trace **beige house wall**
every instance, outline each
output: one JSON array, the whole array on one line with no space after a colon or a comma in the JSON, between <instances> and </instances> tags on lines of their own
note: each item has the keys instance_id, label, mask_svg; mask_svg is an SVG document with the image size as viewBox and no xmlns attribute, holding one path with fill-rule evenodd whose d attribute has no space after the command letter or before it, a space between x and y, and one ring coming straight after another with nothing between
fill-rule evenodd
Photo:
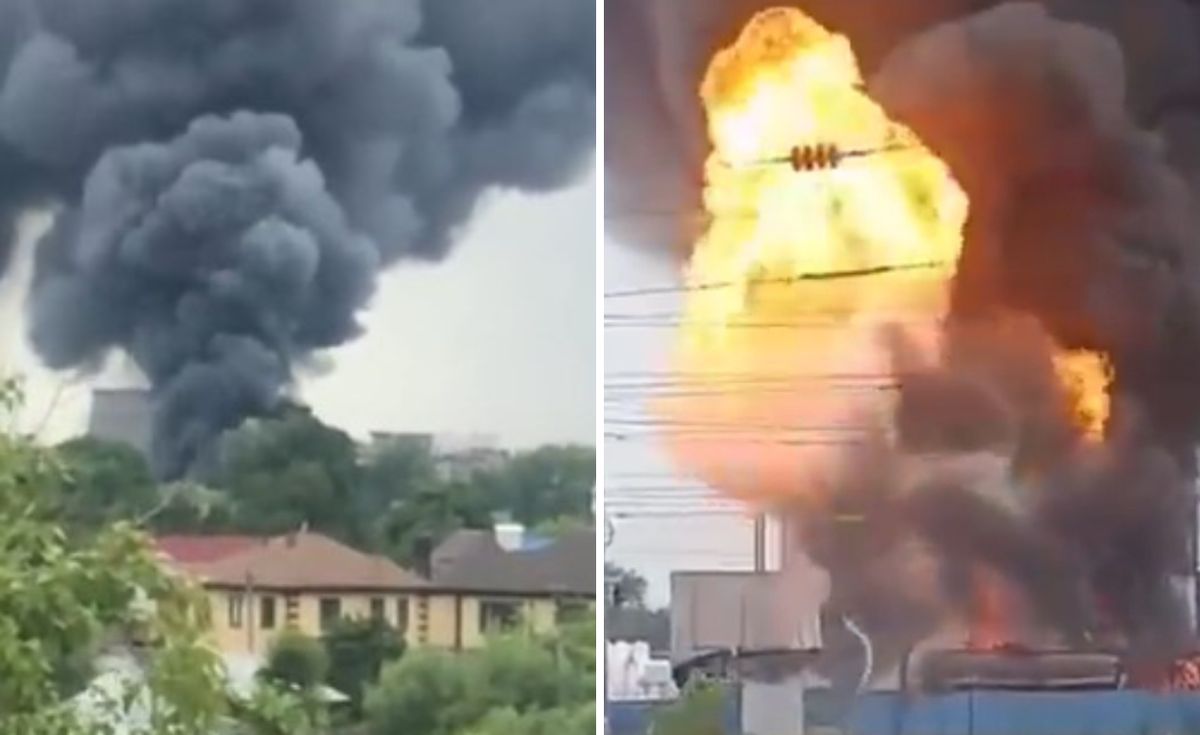
<instances>
[{"instance_id":1,"label":"beige house wall","mask_svg":"<svg viewBox=\"0 0 1200 735\"><path fill-rule=\"evenodd\" d=\"M298 605L294 628L308 636L319 637L322 633L320 625L320 599L327 597L340 598L342 617L365 618L371 614L371 599L379 597L385 600L385 620L394 627L399 625L398 605L403 604L408 612L404 638L410 647L430 646L451 649L481 647L487 640L480 624L480 606L487 601L515 602L519 605L521 619L531 630L541 633L551 632L556 628L558 604L553 597L521 597L498 595L479 596L463 594L389 591L385 593L338 593L319 591L306 591L296 595ZM287 595L276 591L208 589L208 597L211 608L211 641L222 652L266 656L276 635L287 628ZM261 599L265 596L275 597L275 626L271 629L262 628ZM230 618L230 599L237 596L242 598L242 614L240 625L235 626Z\"/></svg>"},{"instance_id":2,"label":"beige house wall","mask_svg":"<svg viewBox=\"0 0 1200 735\"><path fill-rule=\"evenodd\" d=\"M262 590L242 591L210 589L208 593L211 613L211 640L221 652L252 654L258 656L266 655L275 637L288 627L286 599L291 595L279 592ZM384 617L391 626L399 626L399 607L402 603L408 609L408 623L405 632L406 641L411 645L418 645L413 627L416 603L414 594L389 591L377 593L349 593L318 591L305 591L295 595L297 601L296 616L293 627L306 635L318 638L322 633L320 622L320 600L327 597L337 597L341 603L341 617L366 619L371 613L371 600L378 597L384 600ZM275 601L275 626L269 629L262 627L261 612L262 597L273 597ZM241 597L242 611L240 626L230 616L230 598Z\"/></svg>"}]
</instances>

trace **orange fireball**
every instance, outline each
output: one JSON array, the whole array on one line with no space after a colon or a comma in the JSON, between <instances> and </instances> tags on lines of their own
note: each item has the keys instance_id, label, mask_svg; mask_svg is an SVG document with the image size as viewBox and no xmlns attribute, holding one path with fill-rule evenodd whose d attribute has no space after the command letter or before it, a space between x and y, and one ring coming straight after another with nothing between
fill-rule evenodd
<instances>
[{"instance_id":1,"label":"orange fireball","mask_svg":"<svg viewBox=\"0 0 1200 735\"><path fill-rule=\"evenodd\" d=\"M875 415L889 413L890 364L879 342L879 326L897 321L934 350L960 250L969 201L947 167L910 129L894 121L868 96L850 43L794 9L775 9L756 16L733 45L714 57L701 89L713 149L705 170L704 204L710 221L686 269L687 291L676 369L695 389L689 395L662 399L654 408L675 429L669 444L684 470L742 497L755 498L795 492L821 479L813 474L832 449L861 437ZM836 146L838 150L888 149L876 155L848 158L829 170L798 172L788 165L761 165L785 157L797 146Z\"/></svg>"}]
</instances>

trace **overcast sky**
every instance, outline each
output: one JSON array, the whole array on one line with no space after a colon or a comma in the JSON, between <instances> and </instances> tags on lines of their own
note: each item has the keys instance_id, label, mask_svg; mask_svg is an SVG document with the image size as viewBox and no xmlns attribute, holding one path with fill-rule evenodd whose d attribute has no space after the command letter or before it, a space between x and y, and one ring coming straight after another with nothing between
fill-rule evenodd
<instances>
[{"instance_id":1,"label":"overcast sky","mask_svg":"<svg viewBox=\"0 0 1200 735\"><path fill-rule=\"evenodd\" d=\"M614 531L605 559L639 572L649 583L648 597L652 606L665 606L669 600L670 572L685 570L748 570L753 568L753 523L744 515L706 516L694 514L702 502L695 497L699 481L679 474L662 447L650 437L605 438L604 486L607 512ZM604 378L606 386L629 380L629 376L665 370L674 335L671 329L631 329L605 327ZM615 292L676 284L679 279L679 267L665 258L650 255L618 243L605 242L604 291ZM605 315L673 312L678 310L678 298L663 296L604 299ZM606 399L605 414L610 424L615 413L628 417L643 410L638 401L617 401Z\"/></svg>"},{"instance_id":2,"label":"overcast sky","mask_svg":"<svg viewBox=\"0 0 1200 735\"><path fill-rule=\"evenodd\" d=\"M504 446L523 447L555 442L594 443L596 359L595 344L595 179L593 175L568 190L535 198L499 191L486 198L449 259L436 265L399 265L385 274L364 320L368 331L356 341L327 353L321 373L301 379L301 395L323 419L360 436L374 430L493 434ZM85 426L90 384L127 385L129 372L118 361L95 377L56 375L42 368L26 343L22 303L29 273L32 234L45 222L30 221L16 261L0 284L0 368L25 376L29 396L21 424L28 429L40 429L47 440L58 440L78 433Z\"/></svg>"}]
</instances>

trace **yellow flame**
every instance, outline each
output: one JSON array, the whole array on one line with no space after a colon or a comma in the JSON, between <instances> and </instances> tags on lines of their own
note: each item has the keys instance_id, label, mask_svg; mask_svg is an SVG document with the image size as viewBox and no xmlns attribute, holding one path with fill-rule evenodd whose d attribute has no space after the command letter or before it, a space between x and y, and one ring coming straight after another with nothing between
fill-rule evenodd
<instances>
[{"instance_id":1,"label":"yellow flame","mask_svg":"<svg viewBox=\"0 0 1200 735\"><path fill-rule=\"evenodd\" d=\"M858 65L846 37L830 33L796 9L776 9L758 15L743 32L736 45L715 57L702 87L713 150L706 167L705 206L713 218L691 261L687 276L692 285L719 282L730 286L696 292L687 304L690 314L722 322L758 311L752 299L755 283L821 273L937 263L943 279L952 274L961 246L968 201L945 165L923 146L911 130L895 122L865 93ZM786 165L764 166L757 162L786 155L796 145L830 144L849 150L896 145L910 147L846 161L832 170L798 174ZM875 287L869 279L838 284L831 306L853 307Z\"/></svg>"},{"instance_id":2,"label":"yellow flame","mask_svg":"<svg viewBox=\"0 0 1200 735\"><path fill-rule=\"evenodd\" d=\"M701 89L713 149L705 169L704 203L711 220L688 265L679 371L706 388L697 399L676 398L656 407L677 426L705 427L704 438L672 439L672 448L693 473L738 494L761 493L772 477L791 477L778 488L794 483L796 465L805 462L792 449L844 436L846 404L827 389L832 373L848 378L847 389L873 387L890 368L881 364L875 333L865 340L869 319L934 322L944 314L946 289L960 254L969 201L945 165L907 128L893 120L868 96L849 42L794 9L774 9L755 16L734 44L714 57ZM843 161L830 171L797 172L787 165L760 165L788 154L794 146L832 144L844 151L893 146L895 150ZM808 281L808 276L925 265L924 269ZM808 379L817 390L805 395L798 384Z\"/></svg>"},{"instance_id":3,"label":"yellow flame","mask_svg":"<svg viewBox=\"0 0 1200 735\"><path fill-rule=\"evenodd\" d=\"M1112 378L1112 369L1108 360L1102 353L1085 350L1064 351L1054 356L1054 366L1059 379L1067 395L1074 421L1087 439L1094 441L1102 441L1111 409L1109 389Z\"/></svg>"}]
</instances>

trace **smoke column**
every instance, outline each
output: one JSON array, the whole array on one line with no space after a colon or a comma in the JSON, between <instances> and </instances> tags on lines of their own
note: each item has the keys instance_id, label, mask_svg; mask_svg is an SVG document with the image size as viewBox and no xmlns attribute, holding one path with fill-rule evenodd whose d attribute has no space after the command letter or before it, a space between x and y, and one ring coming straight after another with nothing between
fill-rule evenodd
<instances>
[{"instance_id":1,"label":"smoke column","mask_svg":"<svg viewBox=\"0 0 1200 735\"><path fill-rule=\"evenodd\" d=\"M1180 652L1193 638L1171 580L1192 573L1189 530L1194 512L1195 449L1200 436L1200 236L1194 210L1200 171L1200 10L1183 1L1052 0L1005 4L956 0L856 3L810 0L799 4L820 23L849 36L868 76L871 95L945 159L972 201L941 354L933 364L908 364L902 334L892 340L899 386L894 446L879 440L847 450L838 482L795 503L804 550L832 573L831 608L853 615L877 643L881 669L951 618L978 618L978 569L993 570L1014 609L1040 635L1050 630L1061 644L1085 645L1105 629L1134 651L1156 656ZM607 55L621 65L611 79L652 79L656 90L610 96L606 156L609 220L621 219L626 243L678 258L698 208L705 140L697 88L707 63L767 1L677 3L614 2L605 37L642 45ZM1105 441L1089 446L1072 426L1051 359L1057 348L1099 350L1112 360L1114 411ZM619 204L661 198L664 210L680 212L645 226L635 217L622 218ZM649 164L637 151L659 151Z\"/></svg>"},{"instance_id":2,"label":"smoke column","mask_svg":"<svg viewBox=\"0 0 1200 735\"><path fill-rule=\"evenodd\" d=\"M125 350L150 379L157 407L154 458L161 475L180 475L220 432L272 407L308 354L353 339L380 268L404 258L438 259L445 255L482 193L496 186L543 192L565 185L585 169L594 153L594 0L355 0L95 0L0 0L0 264L11 252L14 218L30 208L53 208L56 222L37 248L31 305L34 347L52 368L89 367L111 349Z\"/></svg>"}]
</instances>

